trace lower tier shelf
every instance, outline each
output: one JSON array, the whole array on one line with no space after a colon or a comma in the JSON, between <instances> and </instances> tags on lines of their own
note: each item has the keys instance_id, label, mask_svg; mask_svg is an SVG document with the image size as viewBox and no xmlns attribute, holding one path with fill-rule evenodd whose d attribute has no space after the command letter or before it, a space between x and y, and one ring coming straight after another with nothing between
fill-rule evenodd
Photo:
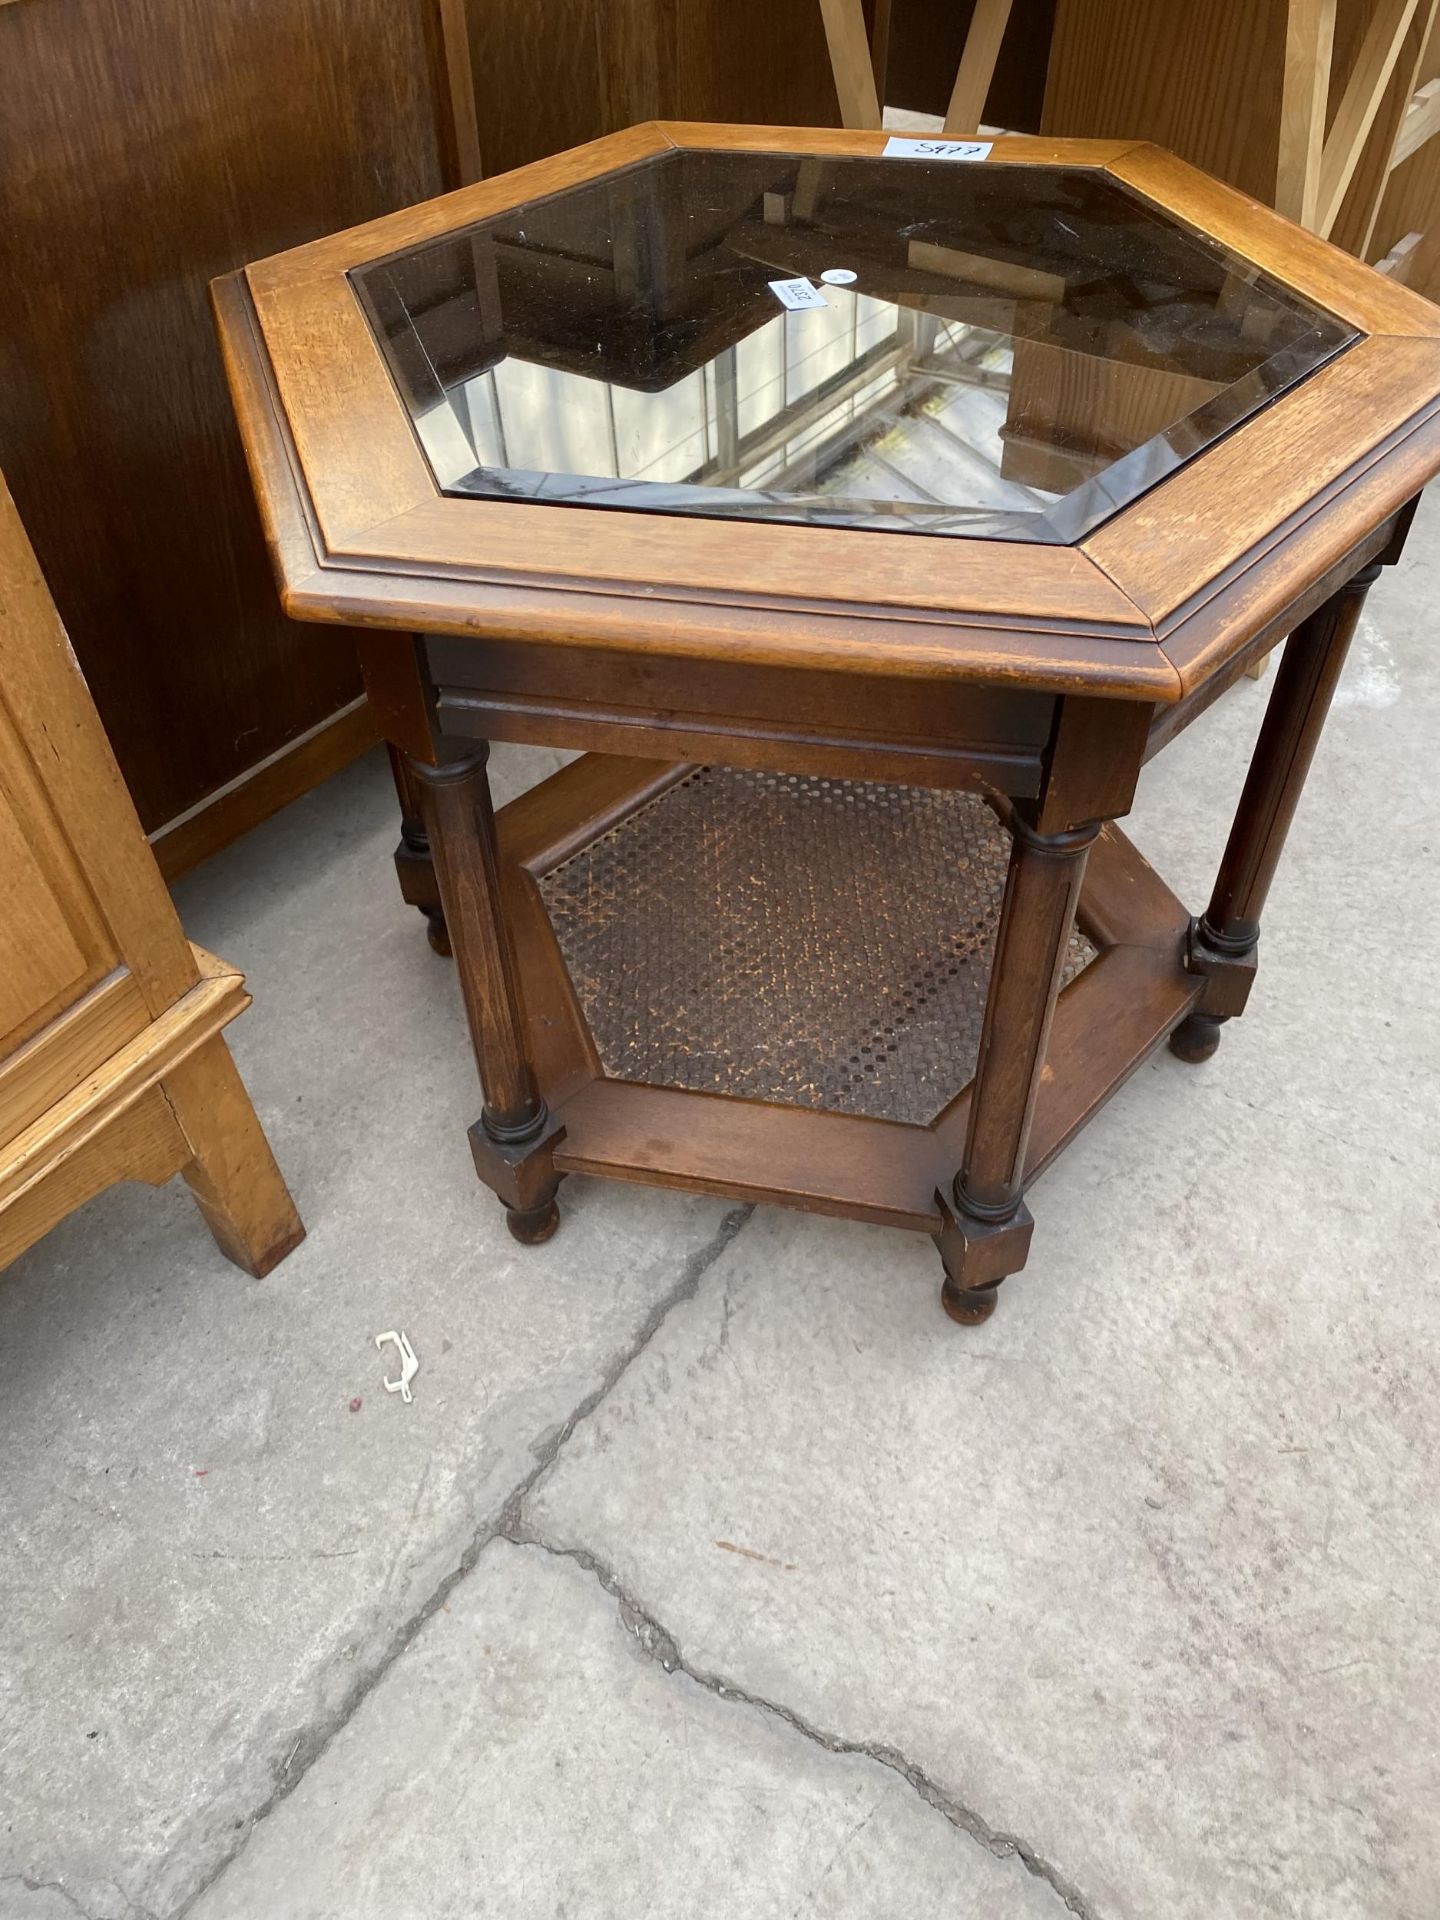
<instances>
[{"instance_id":1,"label":"lower tier shelf","mask_svg":"<svg viewBox=\"0 0 1440 1920\"><path fill-rule=\"evenodd\" d=\"M1011 838L1001 815L977 794L623 760L591 754L511 804L500 816L501 851L522 993L543 1094L565 1133L554 1154L557 1168L778 1203L932 1232L939 1228L936 1188L947 1189L959 1164ZM1026 1178L1035 1176L1189 1011L1201 985L1182 965L1188 914L1118 830L1108 826L1092 851L1037 1105Z\"/></svg>"}]
</instances>

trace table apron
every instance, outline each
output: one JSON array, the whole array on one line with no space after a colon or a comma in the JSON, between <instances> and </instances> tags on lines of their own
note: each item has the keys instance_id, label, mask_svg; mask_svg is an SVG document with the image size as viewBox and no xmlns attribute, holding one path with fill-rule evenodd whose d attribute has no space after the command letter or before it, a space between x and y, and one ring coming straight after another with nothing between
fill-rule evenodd
<instances>
[{"instance_id":1,"label":"table apron","mask_svg":"<svg viewBox=\"0 0 1440 1920\"><path fill-rule=\"evenodd\" d=\"M429 636L425 648L440 730L447 735L678 761L697 761L826 777L879 780L938 788L988 787L1020 799L1039 795L1057 716L1056 695L946 681L857 681L853 676L601 655L562 647L534 649Z\"/></svg>"}]
</instances>

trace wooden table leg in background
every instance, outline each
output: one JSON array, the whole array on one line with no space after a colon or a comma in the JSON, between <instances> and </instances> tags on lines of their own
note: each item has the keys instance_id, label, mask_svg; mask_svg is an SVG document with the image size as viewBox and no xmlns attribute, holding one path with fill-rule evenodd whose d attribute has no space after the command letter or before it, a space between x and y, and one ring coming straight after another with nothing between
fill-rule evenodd
<instances>
[{"instance_id":1,"label":"wooden table leg in background","mask_svg":"<svg viewBox=\"0 0 1440 1920\"><path fill-rule=\"evenodd\" d=\"M511 1235L526 1245L548 1240L559 1224L553 1149L564 1133L546 1109L530 1057L511 938L504 918L494 817L487 772L488 746L467 742L436 767L411 759L408 768L420 791L445 919L452 941L484 1096L481 1118L469 1131L478 1174L503 1200Z\"/></svg>"},{"instance_id":2,"label":"wooden table leg in background","mask_svg":"<svg viewBox=\"0 0 1440 1920\"><path fill-rule=\"evenodd\" d=\"M883 104L880 98L869 39L866 30L862 0L819 0L843 125L858 128L880 128Z\"/></svg>"},{"instance_id":3,"label":"wooden table leg in background","mask_svg":"<svg viewBox=\"0 0 1440 1920\"><path fill-rule=\"evenodd\" d=\"M427 937L434 952L450 958L452 950L439 893L428 833L425 825L420 788L405 754L391 742L388 749L397 795L401 809L401 839L393 857L403 901L423 913L427 923Z\"/></svg>"},{"instance_id":4,"label":"wooden table leg in background","mask_svg":"<svg viewBox=\"0 0 1440 1920\"><path fill-rule=\"evenodd\" d=\"M1192 924L1187 961L1190 971L1205 975L1206 988L1195 1009L1170 1037L1170 1050L1185 1062L1203 1062L1216 1052L1222 1022L1243 1012L1256 969L1261 914L1368 590L1382 568L1379 561L1363 568L1289 637L1206 913Z\"/></svg>"},{"instance_id":5,"label":"wooden table leg in background","mask_svg":"<svg viewBox=\"0 0 1440 1920\"><path fill-rule=\"evenodd\" d=\"M980 129L1001 46L1012 10L1012 0L977 0L944 122L944 134L948 137L974 134Z\"/></svg>"}]
</instances>

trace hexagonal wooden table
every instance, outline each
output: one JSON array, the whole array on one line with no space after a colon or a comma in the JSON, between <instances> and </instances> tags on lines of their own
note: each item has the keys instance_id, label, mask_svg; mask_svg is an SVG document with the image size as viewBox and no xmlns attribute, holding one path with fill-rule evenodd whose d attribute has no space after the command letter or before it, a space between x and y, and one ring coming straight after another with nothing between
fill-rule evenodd
<instances>
[{"instance_id":1,"label":"hexagonal wooden table","mask_svg":"<svg viewBox=\"0 0 1440 1920\"><path fill-rule=\"evenodd\" d=\"M951 1315L979 1321L1028 1250L1027 1186L1156 1046L1204 1060L1251 987L1262 907L1369 581L1398 555L1415 497L1440 464L1440 311L1155 148L1121 142L933 142L868 133L651 124L254 266L215 287L225 359L287 610L363 627L367 692L420 800L399 855L406 893L453 942L484 1088L474 1158L522 1241L553 1232L560 1178L576 1171L785 1203L930 1233L939 1242ZM1210 906L1193 919L1118 831L1144 760L1289 635ZM490 740L589 749L494 821L485 770Z\"/></svg>"}]
</instances>

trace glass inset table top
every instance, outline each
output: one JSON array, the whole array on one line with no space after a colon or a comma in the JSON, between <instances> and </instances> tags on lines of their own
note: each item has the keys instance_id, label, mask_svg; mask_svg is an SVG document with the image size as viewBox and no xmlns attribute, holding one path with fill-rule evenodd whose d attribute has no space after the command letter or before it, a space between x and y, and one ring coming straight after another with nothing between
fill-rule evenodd
<instances>
[{"instance_id":1,"label":"glass inset table top","mask_svg":"<svg viewBox=\"0 0 1440 1920\"><path fill-rule=\"evenodd\" d=\"M1317 368L1357 336L1344 324L1095 170L679 149L584 183L356 271L352 277L439 487L449 495L1050 543L1074 541Z\"/></svg>"}]
</instances>

